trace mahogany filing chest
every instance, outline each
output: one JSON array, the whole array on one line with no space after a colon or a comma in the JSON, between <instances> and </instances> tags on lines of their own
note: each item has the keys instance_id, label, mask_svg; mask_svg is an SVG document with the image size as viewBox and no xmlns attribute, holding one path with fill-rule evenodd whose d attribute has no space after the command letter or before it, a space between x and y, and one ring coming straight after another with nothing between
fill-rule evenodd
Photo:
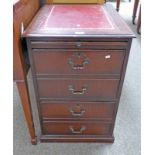
<instances>
[{"instance_id":1,"label":"mahogany filing chest","mask_svg":"<svg viewBox=\"0 0 155 155\"><path fill-rule=\"evenodd\" d=\"M117 111L126 69L131 45L132 39L134 35L127 25L114 9L109 5L99 6L101 5L46 5L41 8L28 27L24 32L23 37L26 38L33 79L38 106L41 130L40 140L43 142L113 142L114 138L113 133Z\"/></svg>"}]
</instances>

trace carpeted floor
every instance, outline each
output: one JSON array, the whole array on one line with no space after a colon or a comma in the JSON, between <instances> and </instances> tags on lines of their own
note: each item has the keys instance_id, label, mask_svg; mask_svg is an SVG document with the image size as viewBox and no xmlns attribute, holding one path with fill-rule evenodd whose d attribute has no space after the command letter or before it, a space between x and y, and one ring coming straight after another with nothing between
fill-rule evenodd
<instances>
[{"instance_id":1,"label":"carpeted floor","mask_svg":"<svg viewBox=\"0 0 155 155\"><path fill-rule=\"evenodd\" d=\"M140 133L140 108L141 110L140 101L140 65L141 67L140 60L141 55L140 52L140 36L136 34L136 25L132 25L132 18L133 0L132 0L131 4L127 1L122 2L120 8L120 15L125 19L129 26L130 26L137 36L137 38L133 40L129 61L128 65L125 79L118 112L114 133L115 137L115 142L112 144L85 143L43 143L39 143L35 146L31 145L29 137L28 131L23 114L21 103L15 83L14 86L14 128L13 126L14 132L14 155L140 155L140 140L141 142ZM31 97L32 106L33 106L35 110L36 104L34 96L34 92L32 83L31 74L28 75L29 80L29 84ZM33 111L37 134L39 134L39 129L37 115L37 111ZM112 3L114 6L115 8L115 3Z\"/></svg>"}]
</instances>

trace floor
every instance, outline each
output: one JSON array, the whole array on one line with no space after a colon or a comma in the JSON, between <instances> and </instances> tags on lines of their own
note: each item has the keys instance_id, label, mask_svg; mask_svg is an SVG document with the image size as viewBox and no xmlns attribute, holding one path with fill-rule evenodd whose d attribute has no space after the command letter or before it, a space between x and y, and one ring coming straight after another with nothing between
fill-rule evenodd
<instances>
[{"instance_id":1,"label":"floor","mask_svg":"<svg viewBox=\"0 0 155 155\"><path fill-rule=\"evenodd\" d=\"M85 143L68 143L70 144L64 143L42 143L38 142L36 146L31 145L29 137L28 131L23 114L21 103L15 83L14 86L14 119L13 117L14 123L14 155L140 155L141 145L140 147L141 136L140 138L141 133L140 124L140 111L141 107L140 102L141 85L140 87L141 80L140 73L141 61L140 59L141 55L140 51L141 51L140 47L141 41L140 36L136 34L136 26L131 24L132 18L133 0L130 4L128 0L122 2L120 8L120 14L126 21L131 28L137 36L137 38L133 40L131 51L125 79L118 112L114 133L115 137L115 141L113 144ZM32 82L31 76L30 72L28 76L29 80L29 84L31 97L32 107L35 108L36 104ZM37 116L37 111L33 111L37 134L39 134L39 128ZM115 8L115 3L112 3L114 6Z\"/></svg>"}]
</instances>

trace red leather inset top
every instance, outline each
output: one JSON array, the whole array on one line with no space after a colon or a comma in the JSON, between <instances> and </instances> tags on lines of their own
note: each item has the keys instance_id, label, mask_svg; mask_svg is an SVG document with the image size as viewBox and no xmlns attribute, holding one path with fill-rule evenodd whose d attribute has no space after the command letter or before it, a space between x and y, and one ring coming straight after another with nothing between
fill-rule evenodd
<instances>
[{"instance_id":1,"label":"red leather inset top","mask_svg":"<svg viewBox=\"0 0 155 155\"><path fill-rule=\"evenodd\" d=\"M127 35L133 35L133 34L126 24L118 14L111 6L107 5L102 6L100 5L44 5L40 10L30 24L27 29L24 33L23 36L43 36L64 35L120 35L124 34Z\"/></svg>"},{"instance_id":2,"label":"red leather inset top","mask_svg":"<svg viewBox=\"0 0 155 155\"><path fill-rule=\"evenodd\" d=\"M106 11L102 9L104 8L96 5L95 7L94 5L88 6L90 7L84 5L84 6L75 5L75 6L70 5L64 6L65 5L62 5L58 6L53 6L50 10L49 14L46 20L45 19L44 28L47 29L58 28L62 28L67 29L65 28L71 29L69 28L80 29L114 29L114 28L110 20L106 15Z\"/></svg>"}]
</instances>

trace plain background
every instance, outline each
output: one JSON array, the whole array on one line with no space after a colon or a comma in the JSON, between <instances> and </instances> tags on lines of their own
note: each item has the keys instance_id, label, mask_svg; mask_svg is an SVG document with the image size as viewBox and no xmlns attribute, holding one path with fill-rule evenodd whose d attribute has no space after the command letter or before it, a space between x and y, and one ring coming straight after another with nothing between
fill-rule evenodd
<instances>
[{"instance_id":1,"label":"plain background","mask_svg":"<svg viewBox=\"0 0 155 155\"><path fill-rule=\"evenodd\" d=\"M155 2L150 0L150 2L142 0L142 51L141 49L142 55L142 90L141 94L142 98L142 115L141 113L142 121L142 155L151 155L155 154L154 144L155 132L155 73L155 19ZM13 20L12 15L12 0L1 0L0 7L0 69L1 71L0 82L0 129L1 136L0 154L6 154L10 155L13 154L13 113L13 61L13 48L12 25Z\"/></svg>"}]
</instances>

